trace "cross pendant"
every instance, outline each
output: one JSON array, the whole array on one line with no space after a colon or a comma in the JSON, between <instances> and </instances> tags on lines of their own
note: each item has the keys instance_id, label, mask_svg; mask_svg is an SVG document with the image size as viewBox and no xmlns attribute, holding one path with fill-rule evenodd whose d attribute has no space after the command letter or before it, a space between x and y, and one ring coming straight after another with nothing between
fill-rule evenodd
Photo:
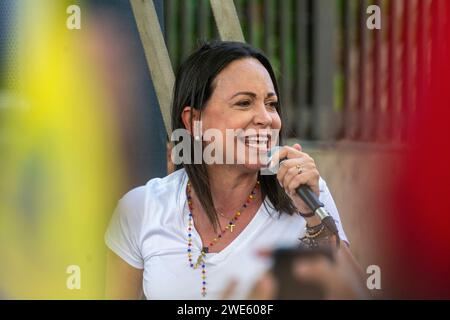
<instances>
[{"instance_id":1,"label":"cross pendant","mask_svg":"<svg viewBox=\"0 0 450 320\"><path fill-rule=\"evenodd\" d=\"M200 255L197 260L196 264L195 265L195 269L199 267L202 263L204 263L203 257L204 256Z\"/></svg>"},{"instance_id":2,"label":"cross pendant","mask_svg":"<svg viewBox=\"0 0 450 320\"><path fill-rule=\"evenodd\" d=\"M233 232L233 228L236 226L233 224L229 224L230 230L230 232Z\"/></svg>"}]
</instances>

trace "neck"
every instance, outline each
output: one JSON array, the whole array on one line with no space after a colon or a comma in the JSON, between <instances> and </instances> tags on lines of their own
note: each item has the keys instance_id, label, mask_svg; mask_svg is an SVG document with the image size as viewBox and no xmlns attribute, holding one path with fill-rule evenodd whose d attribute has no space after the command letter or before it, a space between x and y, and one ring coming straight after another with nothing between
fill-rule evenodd
<instances>
[{"instance_id":1,"label":"neck","mask_svg":"<svg viewBox=\"0 0 450 320\"><path fill-rule=\"evenodd\" d=\"M258 174L257 172L243 172L234 166L220 165L213 165L208 167L208 176L209 174L211 192L214 203L217 210L227 211L236 209L241 206L243 202L253 189L256 183Z\"/></svg>"}]
</instances>

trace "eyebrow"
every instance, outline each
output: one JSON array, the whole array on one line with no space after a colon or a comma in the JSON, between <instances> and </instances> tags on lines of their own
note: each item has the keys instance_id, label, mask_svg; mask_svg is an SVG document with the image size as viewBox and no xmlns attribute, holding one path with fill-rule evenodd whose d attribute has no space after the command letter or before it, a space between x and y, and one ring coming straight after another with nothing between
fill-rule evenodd
<instances>
[{"instance_id":1,"label":"eyebrow","mask_svg":"<svg viewBox=\"0 0 450 320\"><path fill-rule=\"evenodd\" d=\"M247 91L241 91L243 92L238 92L231 97L230 99L232 99L239 95L246 95L250 96L254 98L257 96L255 93ZM267 98L269 98L275 96L277 95L273 92L269 92L266 97Z\"/></svg>"}]
</instances>

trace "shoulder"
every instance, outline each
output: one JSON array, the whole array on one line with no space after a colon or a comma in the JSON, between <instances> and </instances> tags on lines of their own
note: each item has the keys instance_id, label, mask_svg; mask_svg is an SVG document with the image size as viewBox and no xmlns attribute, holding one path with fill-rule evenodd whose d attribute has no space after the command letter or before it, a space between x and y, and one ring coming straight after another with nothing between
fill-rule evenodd
<instances>
[{"instance_id":1,"label":"shoulder","mask_svg":"<svg viewBox=\"0 0 450 320\"><path fill-rule=\"evenodd\" d=\"M166 177L151 179L144 185L133 189L128 192L119 200L114 213L111 218L109 225L105 234L105 242L109 248L125 261L136 268L142 269L145 252L143 248L144 238L155 229L161 230L160 224L164 217L172 221L170 212L176 212L179 197L178 193L181 188L185 174L184 170L180 170Z\"/></svg>"},{"instance_id":2,"label":"shoulder","mask_svg":"<svg viewBox=\"0 0 450 320\"><path fill-rule=\"evenodd\" d=\"M137 218L145 213L149 204L154 205L159 202L167 203L176 199L177 199L186 175L184 169L180 169L169 175L163 178L154 178L148 181L145 185L134 188L125 194L119 201L118 205L119 211L125 212L129 215L134 216Z\"/></svg>"},{"instance_id":3,"label":"shoulder","mask_svg":"<svg viewBox=\"0 0 450 320\"><path fill-rule=\"evenodd\" d=\"M144 187L147 194L152 197L157 198L164 196L171 195L180 191L180 188L183 184L186 178L186 174L184 169L180 169L172 173L165 177L161 178L155 178L148 181Z\"/></svg>"},{"instance_id":4,"label":"shoulder","mask_svg":"<svg viewBox=\"0 0 450 320\"><path fill-rule=\"evenodd\" d=\"M163 178L155 178L148 181L145 185L137 187L127 192L118 202L115 210L110 222L109 228L116 233L139 235L144 224L148 226L151 221L159 220L157 216L171 211L170 208L176 208L177 202L179 198L178 193L181 188L185 174L183 170L179 170ZM151 211L151 217L148 215Z\"/></svg>"}]
</instances>

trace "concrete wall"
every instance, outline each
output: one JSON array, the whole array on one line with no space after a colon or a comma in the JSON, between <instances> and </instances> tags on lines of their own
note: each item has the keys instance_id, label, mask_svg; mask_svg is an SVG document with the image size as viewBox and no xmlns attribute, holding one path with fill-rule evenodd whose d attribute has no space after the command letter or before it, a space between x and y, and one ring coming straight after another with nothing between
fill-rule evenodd
<instances>
[{"instance_id":1,"label":"concrete wall","mask_svg":"<svg viewBox=\"0 0 450 320\"><path fill-rule=\"evenodd\" d=\"M314 158L322 176L326 181L338 208L345 231L351 243L351 250L364 269L373 264L382 265L384 242L382 235L384 222L382 216L386 199L382 199L380 194L390 187L389 180L395 176L395 168L399 168L400 164L397 157L402 150L383 147L371 147L366 145L344 144L331 147L304 146L304 151ZM385 170L389 165L390 169Z\"/></svg>"}]
</instances>

